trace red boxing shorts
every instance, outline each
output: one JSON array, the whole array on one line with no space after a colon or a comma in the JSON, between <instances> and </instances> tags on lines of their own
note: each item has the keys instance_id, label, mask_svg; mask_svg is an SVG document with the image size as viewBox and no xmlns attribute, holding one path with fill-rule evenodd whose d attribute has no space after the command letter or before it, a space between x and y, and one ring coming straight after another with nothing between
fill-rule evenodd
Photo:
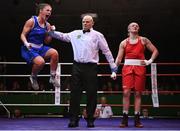
<instances>
[{"instance_id":1,"label":"red boxing shorts","mask_svg":"<svg viewBox=\"0 0 180 131\"><path fill-rule=\"evenodd\" d=\"M122 81L123 89L130 89L134 88L137 91L143 91L145 87L146 73L146 67L144 66L127 65L126 65L124 65L122 69Z\"/></svg>"}]
</instances>

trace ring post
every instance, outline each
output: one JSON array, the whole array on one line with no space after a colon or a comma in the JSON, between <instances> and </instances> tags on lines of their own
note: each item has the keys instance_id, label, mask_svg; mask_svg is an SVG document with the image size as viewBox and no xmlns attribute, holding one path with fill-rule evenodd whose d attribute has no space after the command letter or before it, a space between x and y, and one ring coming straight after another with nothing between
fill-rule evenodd
<instances>
[{"instance_id":1,"label":"ring post","mask_svg":"<svg viewBox=\"0 0 180 131\"><path fill-rule=\"evenodd\" d=\"M60 91L60 87L56 87L55 88L55 105L60 105L60 98L61 92ZM56 78L58 81L60 86L61 86L60 78L61 74L61 67L59 66L61 66L59 62L58 65L56 72Z\"/></svg>"},{"instance_id":2,"label":"ring post","mask_svg":"<svg viewBox=\"0 0 180 131\"><path fill-rule=\"evenodd\" d=\"M157 65L156 67L157 64L156 63L152 63L151 66L151 83L152 93L152 97L153 107L159 107L158 91L157 86Z\"/></svg>"}]
</instances>

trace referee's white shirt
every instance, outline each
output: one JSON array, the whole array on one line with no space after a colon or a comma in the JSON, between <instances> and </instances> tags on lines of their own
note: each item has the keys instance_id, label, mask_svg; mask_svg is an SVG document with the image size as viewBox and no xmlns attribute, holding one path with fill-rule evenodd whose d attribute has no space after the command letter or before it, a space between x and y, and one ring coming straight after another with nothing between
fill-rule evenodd
<instances>
[{"instance_id":1,"label":"referee's white shirt","mask_svg":"<svg viewBox=\"0 0 180 131\"><path fill-rule=\"evenodd\" d=\"M100 49L105 56L110 65L111 68L117 67L116 66L114 62L114 59L107 43L107 42L102 33L99 32L94 30L95 29L91 29L90 32L83 33L83 31L81 30L75 30L69 33L64 33L56 31L54 33L56 36L56 38L62 40L62 41L71 42L73 50L74 55L74 59L76 62L85 63L89 63L87 62L94 63L98 63L99 61L99 51Z\"/></svg>"}]
</instances>

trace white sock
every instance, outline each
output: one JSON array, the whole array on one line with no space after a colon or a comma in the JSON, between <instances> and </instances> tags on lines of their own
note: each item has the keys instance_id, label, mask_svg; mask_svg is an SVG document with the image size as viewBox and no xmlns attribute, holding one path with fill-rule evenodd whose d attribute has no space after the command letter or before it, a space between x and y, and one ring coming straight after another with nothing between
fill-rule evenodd
<instances>
[{"instance_id":1,"label":"white sock","mask_svg":"<svg viewBox=\"0 0 180 131\"><path fill-rule=\"evenodd\" d=\"M128 114L128 111L123 111L123 114Z\"/></svg>"},{"instance_id":2,"label":"white sock","mask_svg":"<svg viewBox=\"0 0 180 131\"><path fill-rule=\"evenodd\" d=\"M140 112L136 111L134 113L135 115L139 114L140 116Z\"/></svg>"}]
</instances>

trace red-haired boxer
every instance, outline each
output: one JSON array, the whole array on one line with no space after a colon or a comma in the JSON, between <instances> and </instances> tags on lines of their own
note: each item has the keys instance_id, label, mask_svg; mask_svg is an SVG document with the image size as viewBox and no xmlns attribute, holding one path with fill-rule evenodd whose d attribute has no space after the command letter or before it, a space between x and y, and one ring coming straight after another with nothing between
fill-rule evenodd
<instances>
[{"instance_id":1,"label":"red-haired boxer","mask_svg":"<svg viewBox=\"0 0 180 131\"><path fill-rule=\"evenodd\" d=\"M146 66L152 63L158 55L158 51L156 47L152 44L150 40L145 37L139 36L138 32L139 30L139 26L137 23L133 22L128 25L128 29L129 37L124 40L120 43L118 54L115 63L118 65L116 66L120 65L121 62L124 56L125 60L124 61L124 65L122 69L122 78L123 98L123 118L120 127L127 127L128 125L128 113L130 105L130 100L131 90L134 89L134 101L135 107L134 105L135 111L135 127L139 127L139 128L143 127L143 126L140 121L140 117L141 97L141 93L144 89L145 85L146 71ZM145 48L146 48L151 52L152 52L151 58L148 60L145 59Z\"/></svg>"}]
</instances>

